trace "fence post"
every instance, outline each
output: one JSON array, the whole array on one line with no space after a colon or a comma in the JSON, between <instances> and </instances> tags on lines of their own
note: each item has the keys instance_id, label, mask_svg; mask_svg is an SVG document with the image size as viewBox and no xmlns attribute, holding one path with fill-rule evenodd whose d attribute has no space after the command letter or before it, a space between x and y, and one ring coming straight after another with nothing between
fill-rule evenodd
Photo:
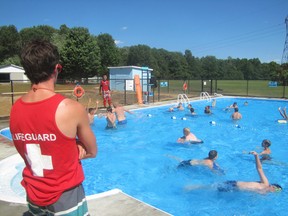
<instances>
[{"instance_id":1,"label":"fence post","mask_svg":"<svg viewBox=\"0 0 288 216\"><path fill-rule=\"evenodd\" d=\"M124 79L124 104L126 105L127 102L126 99L127 96L126 95L127 91L126 93L126 79Z\"/></svg>"},{"instance_id":2,"label":"fence post","mask_svg":"<svg viewBox=\"0 0 288 216\"><path fill-rule=\"evenodd\" d=\"M248 94L249 88L249 80L247 80L246 89L246 96L248 96L249 92Z\"/></svg>"},{"instance_id":3,"label":"fence post","mask_svg":"<svg viewBox=\"0 0 288 216\"><path fill-rule=\"evenodd\" d=\"M158 81L158 103L160 100L160 86L161 88L160 82L160 78Z\"/></svg>"},{"instance_id":4,"label":"fence post","mask_svg":"<svg viewBox=\"0 0 288 216\"><path fill-rule=\"evenodd\" d=\"M11 92L12 93L11 96L12 102L12 106L14 103L14 87L13 80L10 80Z\"/></svg>"}]
</instances>

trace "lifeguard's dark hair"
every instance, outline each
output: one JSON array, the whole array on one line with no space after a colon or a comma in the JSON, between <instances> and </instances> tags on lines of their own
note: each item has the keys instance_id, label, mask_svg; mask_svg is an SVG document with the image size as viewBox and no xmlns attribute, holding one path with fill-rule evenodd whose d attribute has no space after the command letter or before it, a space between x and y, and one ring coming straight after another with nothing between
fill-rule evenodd
<instances>
[{"instance_id":1,"label":"lifeguard's dark hair","mask_svg":"<svg viewBox=\"0 0 288 216\"><path fill-rule=\"evenodd\" d=\"M25 71L25 76L26 74L32 84L37 84L41 82L47 81L51 76L54 71L56 64L59 63L59 53L57 47L52 44L48 41L42 40L34 40L27 44L23 49L21 53L20 60L21 58L21 63Z\"/></svg>"}]
</instances>

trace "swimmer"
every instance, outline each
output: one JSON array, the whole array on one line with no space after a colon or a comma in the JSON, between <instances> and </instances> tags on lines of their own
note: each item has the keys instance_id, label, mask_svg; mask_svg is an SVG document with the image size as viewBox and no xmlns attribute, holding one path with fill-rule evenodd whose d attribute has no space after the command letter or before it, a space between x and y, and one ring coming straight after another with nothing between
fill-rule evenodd
<instances>
[{"instance_id":1,"label":"swimmer","mask_svg":"<svg viewBox=\"0 0 288 216\"><path fill-rule=\"evenodd\" d=\"M286 107L282 108L282 109L281 111L281 107L278 108L280 115L284 118L282 119L288 120L288 116L286 112Z\"/></svg>"},{"instance_id":2,"label":"swimmer","mask_svg":"<svg viewBox=\"0 0 288 216\"><path fill-rule=\"evenodd\" d=\"M182 103L180 102L176 108L181 111L185 110L184 109L184 107Z\"/></svg>"},{"instance_id":3,"label":"swimmer","mask_svg":"<svg viewBox=\"0 0 288 216\"><path fill-rule=\"evenodd\" d=\"M233 104L229 106L224 109L226 111L230 111L228 110L232 109L238 108L237 102L234 102Z\"/></svg>"},{"instance_id":4,"label":"swimmer","mask_svg":"<svg viewBox=\"0 0 288 216\"><path fill-rule=\"evenodd\" d=\"M208 157L207 157L202 160L193 159L191 160L187 160L181 161L178 167L183 167L188 165L189 166L202 165L207 167L211 169L210 170L218 172L220 171L223 175L224 173L224 172L219 166L216 162L215 162L218 157L218 154L216 150L213 150L209 151Z\"/></svg>"},{"instance_id":5,"label":"swimmer","mask_svg":"<svg viewBox=\"0 0 288 216\"><path fill-rule=\"evenodd\" d=\"M271 141L267 139L264 139L262 142L263 151L259 154L261 157L260 161L261 160L262 161L267 160L271 160L271 155L270 157L271 152L270 148L271 144Z\"/></svg>"},{"instance_id":6,"label":"swimmer","mask_svg":"<svg viewBox=\"0 0 288 216\"><path fill-rule=\"evenodd\" d=\"M231 117L233 120L237 120L242 119L242 115L243 114L239 113L239 110L237 106L235 109L234 107L234 112L231 116Z\"/></svg>"},{"instance_id":7,"label":"swimmer","mask_svg":"<svg viewBox=\"0 0 288 216\"><path fill-rule=\"evenodd\" d=\"M106 120L107 122L106 129L115 129L116 127L116 117L111 107L108 107L107 109Z\"/></svg>"},{"instance_id":8,"label":"swimmer","mask_svg":"<svg viewBox=\"0 0 288 216\"><path fill-rule=\"evenodd\" d=\"M90 97L88 103L86 110L87 108L88 113L89 123L92 124L93 124L94 120L94 117L96 113L98 110L98 105L99 101L97 99L96 102L96 106L97 107L93 108L90 107L91 99Z\"/></svg>"},{"instance_id":9,"label":"swimmer","mask_svg":"<svg viewBox=\"0 0 288 216\"><path fill-rule=\"evenodd\" d=\"M183 131L184 136L183 136L179 138L178 138L177 142L180 143L185 143L185 142L187 143L188 142L197 144L195 143L200 143L204 142L200 140L192 133L191 133L189 128L184 128Z\"/></svg>"},{"instance_id":10,"label":"swimmer","mask_svg":"<svg viewBox=\"0 0 288 216\"><path fill-rule=\"evenodd\" d=\"M187 108L188 108L191 114L192 115L196 115L195 110L192 106L191 104L188 104Z\"/></svg>"},{"instance_id":11,"label":"swimmer","mask_svg":"<svg viewBox=\"0 0 288 216\"><path fill-rule=\"evenodd\" d=\"M113 102L113 106L114 106L113 112L115 113L117 118L118 124L126 124L127 122L125 114L127 111L129 114L133 114L134 113L124 108L123 106L116 102Z\"/></svg>"},{"instance_id":12,"label":"swimmer","mask_svg":"<svg viewBox=\"0 0 288 216\"><path fill-rule=\"evenodd\" d=\"M209 105L207 106L205 106L204 113L207 114L212 114L211 110Z\"/></svg>"},{"instance_id":13,"label":"swimmer","mask_svg":"<svg viewBox=\"0 0 288 216\"><path fill-rule=\"evenodd\" d=\"M262 168L262 165L257 152L253 151L248 154L250 154L254 155L256 167L260 180L261 181L253 181L249 182L245 181L227 181L223 183L219 184L217 184L217 187L218 191L222 192L239 191L245 191L254 192L262 194L273 192L280 192L282 191L282 187L278 184L270 184ZM211 188L211 184L210 186L200 185L194 185L190 186L187 186L185 190L205 189Z\"/></svg>"}]
</instances>

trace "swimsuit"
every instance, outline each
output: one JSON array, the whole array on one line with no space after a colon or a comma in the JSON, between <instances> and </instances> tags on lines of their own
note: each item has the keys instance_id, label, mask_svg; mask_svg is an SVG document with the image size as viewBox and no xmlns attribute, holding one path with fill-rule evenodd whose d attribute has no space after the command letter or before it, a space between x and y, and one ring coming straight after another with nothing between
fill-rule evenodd
<instances>
[{"instance_id":1,"label":"swimsuit","mask_svg":"<svg viewBox=\"0 0 288 216\"><path fill-rule=\"evenodd\" d=\"M237 190L238 190L237 181L231 180L233 181L227 181L223 183L218 185L217 189L219 190L217 191L224 192L231 192Z\"/></svg>"},{"instance_id":2,"label":"swimsuit","mask_svg":"<svg viewBox=\"0 0 288 216\"><path fill-rule=\"evenodd\" d=\"M183 168L184 167L191 166L190 161L192 160L184 160L186 161L181 161L179 165L178 164L178 168Z\"/></svg>"},{"instance_id":3,"label":"swimsuit","mask_svg":"<svg viewBox=\"0 0 288 216\"><path fill-rule=\"evenodd\" d=\"M119 121L118 122L119 125L122 125L127 123L127 122L126 118L125 120Z\"/></svg>"}]
</instances>

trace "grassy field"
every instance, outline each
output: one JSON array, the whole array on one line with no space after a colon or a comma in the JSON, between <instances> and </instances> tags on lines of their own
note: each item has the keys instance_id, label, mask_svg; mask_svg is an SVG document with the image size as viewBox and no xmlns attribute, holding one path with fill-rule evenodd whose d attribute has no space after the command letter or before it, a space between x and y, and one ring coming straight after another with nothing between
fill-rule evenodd
<instances>
[{"instance_id":1,"label":"grassy field","mask_svg":"<svg viewBox=\"0 0 288 216\"><path fill-rule=\"evenodd\" d=\"M224 80L212 81L206 80L203 84L203 91L210 93L211 86L212 84L212 94L216 93L224 95L244 96L255 97L266 97L277 98L288 97L288 87L279 86L277 87L269 87L268 82L270 81L264 81L228 80ZM158 87L154 90L154 101L159 101L177 99L178 94L186 93L189 98L199 96L202 91L202 80L188 80L188 91L184 93L182 88L184 81L176 80L161 80L161 82L168 82L168 87L161 87L160 83L158 83ZM14 82L13 87L14 94L13 99L11 93L11 83L0 83L0 116L5 116L9 115L12 104L15 101L31 88L30 83ZM78 101L86 107L90 97L94 101L99 100L102 106L102 100L98 93L99 91L99 84L90 84L88 85L81 85L85 90L85 95L80 99ZM117 91L113 91L111 100L116 101L125 105L129 105L137 103L137 100L135 92L126 92L126 96L123 92ZM75 84L56 84L56 92L58 91L67 97L76 100L72 93L75 86ZM152 101L152 97L150 97L150 102Z\"/></svg>"}]
</instances>

